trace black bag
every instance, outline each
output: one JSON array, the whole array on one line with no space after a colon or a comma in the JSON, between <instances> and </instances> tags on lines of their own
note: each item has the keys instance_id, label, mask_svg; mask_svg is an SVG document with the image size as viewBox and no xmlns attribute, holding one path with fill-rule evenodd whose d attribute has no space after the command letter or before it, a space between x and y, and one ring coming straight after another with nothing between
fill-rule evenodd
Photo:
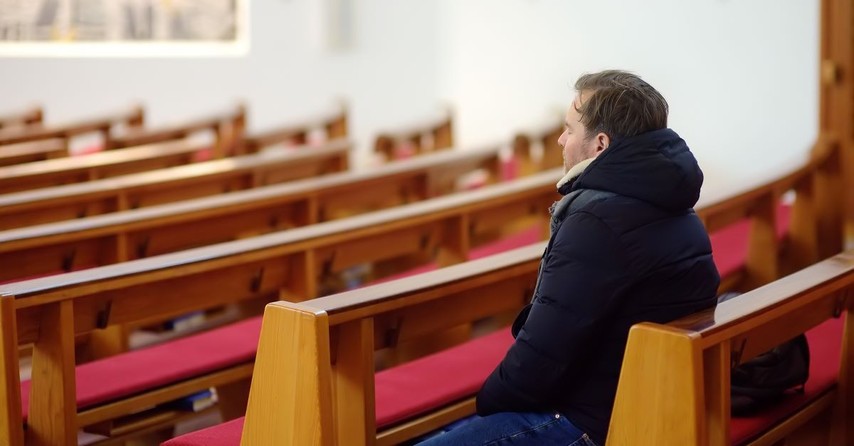
<instances>
[{"instance_id":1,"label":"black bag","mask_svg":"<svg viewBox=\"0 0 854 446\"><path fill-rule=\"evenodd\" d=\"M806 337L802 334L748 361L733 367L731 371L731 410L733 416L747 416L755 413L763 408L778 402L791 390L802 392L809 375L810 354ZM717 298L719 303L735 297L739 293L727 293Z\"/></svg>"}]
</instances>

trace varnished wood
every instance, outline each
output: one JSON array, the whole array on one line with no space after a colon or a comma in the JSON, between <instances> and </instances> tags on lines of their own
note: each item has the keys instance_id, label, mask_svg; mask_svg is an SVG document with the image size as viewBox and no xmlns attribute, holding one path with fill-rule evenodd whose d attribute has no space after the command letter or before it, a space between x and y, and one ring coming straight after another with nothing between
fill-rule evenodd
<instances>
[{"instance_id":1,"label":"varnished wood","mask_svg":"<svg viewBox=\"0 0 854 446\"><path fill-rule=\"evenodd\" d=\"M254 134L245 138L242 142L240 153L254 153L271 146L282 145L290 146L294 145L317 144L348 137L347 105L341 104L328 112L315 117L308 118L300 122L286 125ZM309 141L309 134L319 131L323 133L322 141Z\"/></svg>"},{"instance_id":2,"label":"varnished wood","mask_svg":"<svg viewBox=\"0 0 854 446\"><path fill-rule=\"evenodd\" d=\"M107 152L92 154L85 156L48 160L4 167L0 167L0 193L4 194L52 186L90 181L96 179L106 178L187 164L191 162L195 153L204 148L197 145L181 141L137 147L116 152Z\"/></svg>"},{"instance_id":3,"label":"varnished wood","mask_svg":"<svg viewBox=\"0 0 854 446\"><path fill-rule=\"evenodd\" d=\"M650 444L662 444L660 440L666 438L667 444L706 445L707 427L699 421L705 412L706 404L703 391L704 379L702 365L702 353L693 341L696 335L689 332L667 327L647 327L643 323L630 328L627 345L620 378L608 433L607 445Z\"/></svg>"},{"instance_id":4,"label":"varnished wood","mask_svg":"<svg viewBox=\"0 0 854 446\"><path fill-rule=\"evenodd\" d=\"M103 140L108 140L111 130L120 126L135 127L141 127L144 123L144 113L141 106L134 106L124 111L112 113L99 117L91 118L65 124L44 126L37 124L27 126L23 128L12 128L0 130L0 146L4 145L58 138L66 140L79 135L90 133L100 133Z\"/></svg>"},{"instance_id":5,"label":"varnished wood","mask_svg":"<svg viewBox=\"0 0 854 446\"><path fill-rule=\"evenodd\" d=\"M32 381L27 436L27 445L49 446L74 444L77 438L74 344L74 318L72 302L66 301L43 307L42 312L42 327L46 328L33 346Z\"/></svg>"},{"instance_id":6,"label":"varnished wood","mask_svg":"<svg viewBox=\"0 0 854 446\"><path fill-rule=\"evenodd\" d=\"M335 436L337 445L352 442L372 444L375 436L374 366L373 321L368 318L337 327L335 342L331 347L335 349L335 363L332 369L333 397L333 419L335 423Z\"/></svg>"},{"instance_id":7,"label":"varnished wood","mask_svg":"<svg viewBox=\"0 0 854 446\"><path fill-rule=\"evenodd\" d=\"M791 330L802 331L835 314L824 302L849 311L853 303L840 299L854 288L854 252L845 253L720 305L716 311L703 312L669 324L640 323L631 328L609 432L608 445L679 444L714 445L729 444L729 377L732 348L737 348L741 361L791 337ZM476 320L488 314L521 307L527 300L543 246L536 245L410 278L307 301L301 304L269 303L265 315L265 330L274 331L270 314L321 315L329 326L330 346L339 346L344 338L338 327L357 327L363 321L372 321L375 349L396 345L402 339L414 339L466 320ZM274 427L287 421L255 414L278 410L281 401L298 401L297 405L316 408L318 400L285 383L255 380L252 389L253 395L266 395L268 401L248 413L243 437L256 439L243 445L262 444ZM822 437L828 432L813 420L828 409L837 392L833 392L781 422L758 440L757 445L779 440L803 438L805 425ZM404 441L429 429L419 423L428 423L430 414L378 435L378 445ZM281 330L282 339L263 338L257 368L275 367L265 359L266 355L305 357L292 348L281 345L290 335ZM323 375L335 367L335 356L326 363L315 356L299 362L313 364L305 368ZM320 423L289 425L306 434L316 432ZM346 339L351 346L365 342L351 328ZM522 285L504 301L498 291L511 289L512 282ZM807 321L786 331L780 328L801 316ZM347 444L370 444L372 440L349 436ZM756 352L745 352L742 339L748 339ZM849 365L852 359L845 349L841 363ZM438 413L460 408L439 408ZM807 308L818 307L815 312L804 313ZM364 374L373 366L364 363ZM278 360L282 367L292 364Z\"/></svg>"},{"instance_id":8,"label":"varnished wood","mask_svg":"<svg viewBox=\"0 0 854 446\"><path fill-rule=\"evenodd\" d=\"M283 310L281 306L267 308L261 334L258 357L251 390L241 444L245 446L268 444L271 438L283 444L299 444L324 446L335 444L333 412L332 375L328 368L315 365L330 363L328 320L322 312L318 312L292 304L281 302L282 306L287 306L294 311ZM295 398L296 394L305 395L305 398ZM282 409L274 411L269 409L275 406Z\"/></svg>"},{"instance_id":9,"label":"varnished wood","mask_svg":"<svg viewBox=\"0 0 854 446\"><path fill-rule=\"evenodd\" d=\"M9 128L24 127L41 124L43 120L44 115L42 107L38 106L34 106L29 108L17 111L9 112L0 115L0 129Z\"/></svg>"},{"instance_id":10,"label":"varnished wood","mask_svg":"<svg viewBox=\"0 0 854 446\"><path fill-rule=\"evenodd\" d=\"M315 147L310 150L297 150L290 152L271 152L197 163L190 165L44 189L0 195L0 228L9 229L130 209L145 207L255 187L256 172L263 171L269 180L266 184L273 184L271 173L276 173L275 181L285 181L316 176L339 171L345 168L351 145L348 141L335 141L320 147ZM111 152L106 155L120 155L131 148L120 151Z\"/></svg>"},{"instance_id":11,"label":"varnished wood","mask_svg":"<svg viewBox=\"0 0 854 446\"><path fill-rule=\"evenodd\" d=\"M451 110L447 110L440 117L390 130L382 131L376 136L374 144L374 152L380 155L384 160L391 160L414 155L418 155L429 152L447 149L453 147L453 118Z\"/></svg>"},{"instance_id":12,"label":"varnished wood","mask_svg":"<svg viewBox=\"0 0 854 446\"><path fill-rule=\"evenodd\" d=\"M715 398L728 391L729 367L724 365L721 353L727 349L737 349L737 361L744 361L834 316L841 307L850 312L851 303L844 297L854 289L854 252L847 252L721 304L713 311L702 312L666 325L642 324L633 326L626 359L632 351L631 336L653 339L670 330L680 333L691 333L693 347L704 351L705 361L689 368L671 360L666 363L682 374L701 374L707 385L696 396L711 395ZM653 407L668 403L665 396L659 402L660 389L670 388L666 383L656 384L660 373L645 373L642 363L634 364L626 360L619 379L622 387L624 380L638 381L638 388L646 386L645 405ZM700 424L700 429L711 433L711 438L692 442L692 444L719 444L729 442L724 430L711 431L722 418L718 409L702 414L692 414L687 421ZM796 435L797 428L822 411L812 406L803 410L776 428L773 435L760 444L771 444L790 435ZM643 441L609 436L609 445L681 443L681 436L676 436L671 432L656 436L642 435ZM629 414L620 417L615 410L612 428L619 423L638 423L636 428L646 433L657 422L653 419L645 421L635 416L633 421L629 421ZM641 404L639 398L623 392L620 386L615 409L621 404ZM841 362L844 368L853 361L849 352L843 347ZM659 362L651 346L643 350L653 362ZM841 413L838 417L851 417L843 408ZM662 412L657 417L671 419ZM674 342L682 337L673 334ZM722 402L712 405L721 408Z\"/></svg>"},{"instance_id":13,"label":"varnished wood","mask_svg":"<svg viewBox=\"0 0 854 446\"><path fill-rule=\"evenodd\" d=\"M854 6L849 0L822 0L820 12L820 39L819 116L819 133L828 133L836 136L841 149L839 161L842 172L838 192L835 196L832 191L823 191L838 204L839 220L827 221L828 239L822 250L823 257L842 250L844 241L843 234L847 234L849 243L854 239L854 180L854 82L850 73L854 72Z\"/></svg>"},{"instance_id":14,"label":"varnished wood","mask_svg":"<svg viewBox=\"0 0 854 446\"><path fill-rule=\"evenodd\" d=\"M16 322L14 304L14 298L0 297L0 346L2 350L0 358L2 365L3 373L0 377L0 399L3 403L0 407L0 443L15 446L23 446L24 436L23 427L20 421L22 417L20 401L21 397L19 373L18 348Z\"/></svg>"},{"instance_id":15,"label":"varnished wood","mask_svg":"<svg viewBox=\"0 0 854 446\"><path fill-rule=\"evenodd\" d=\"M519 170L522 174L543 169L563 166L562 150L558 144L558 140L563 131L563 120L561 116L552 121L538 128L520 132L514 137L513 150L520 162ZM539 158L518 156L523 153L539 152Z\"/></svg>"},{"instance_id":16,"label":"varnished wood","mask_svg":"<svg viewBox=\"0 0 854 446\"><path fill-rule=\"evenodd\" d=\"M69 154L64 140L60 139L48 139L42 141L5 145L0 151L0 167L53 159L65 157Z\"/></svg>"},{"instance_id":17,"label":"varnished wood","mask_svg":"<svg viewBox=\"0 0 854 446\"><path fill-rule=\"evenodd\" d=\"M838 394L834 403L832 416L833 424L831 431L831 444L851 444L854 440L854 362L849 360L841 362L838 383ZM854 358L854 312L850 304L845 315L846 319L843 335L842 352L844 358ZM846 297L849 304L854 298L854 292L850 291Z\"/></svg>"},{"instance_id":18,"label":"varnished wood","mask_svg":"<svg viewBox=\"0 0 854 446\"><path fill-rule=\"evenodd\" d=\"M60 271L70 258L69 253L74 252L72 262L66 267L93 266L162 254L209 244L238 239L338 218L343 215L351 216L440 195L444 188L417 195L410 193L410 186L423 182L432 183L434 172L444 176L447 171L465 172L489 164L499 156L497 147L485 150L456 152L442 152L402 161L360 172L348 172L264 187L222 195L74 220L0 232L0 262L5 263L8 258L10 267L0 271L0 281ZM461 253L468 252L468 224L460 221L442 239L447 241L442 247L439 260L442 265L462 261ZM374 196L363 192L373 190L383 191L385 200L377 202ZM499 221L511 220L513 216L505 215ZM29 259L16 264L12 259ZM483 215L478 221L490 218Z\"/></svg>"},{"instance_id":19,"label":"varnished wood","mask_svg":"<svg viewBox=\"0 0 854 446\"><path fill-rule=\"evenodd\" d=\"M230 111L193 119L189 121L172 124L163 127L150 129L132 128L127 131L110 137L105 143L105 150L109 150L137 146L154 144L184 139L193 135L211 133L214 137L212 152L216 158L222 158L223 156L235 154L238 143L242 138L245 130L246 108L241 105Z\"/></svg>"},{"instance_id":20,"label":"varnished wood","mask_svg":"<svg viewBox=\"0 0 854 446\"><path fill-rule=\"evenodd\" d=\"M724 343L703 352L703 359L710 376L705 376L703 381L705 400L705 411L708 422L708 445L730 445L730 425L731 397L730 390L731 386L729 370L732 366L730 344Z\"/></svg>"},{"instance_id":21,"label":"varnished wood","mask_svg":"<svg viewBox=\"0 0 854 446\"><path fill-rule=\"evenodd\" d=\"M318 287L323 261L314 252L343 252L352 246L386 234L442 225L446 221L459 221L462 215L514 202L526 207L532 197L555 194L553 184L560 172L552 171L511 183L494 185L475 191L439 198L388 210L188 251L58 276L0 286L0 295L16 295L19 342L54 343L59 341L43 335L52 321L44 318L44 309L57 305L71 305L73 310L72 332L65 335L66 340L101 328L130 323L152 322L190 311L254 299L274 300L278 297L299 300L317 296ZM428 318L410 317L413 322L400 338L406 341L429 325ZM359 364L372 363L370 342L352 360ZM103 413L116 414L133 406L127 401L118 401ZM482 314L481 303L461 306L463 315ZM44 392L45 378L34 377L34 392ZM368 261L376 256L376 249L364 253L362 260L352 257L348 262ZM497 292L479 296L502 304ZM524 300L517 290L511 300L516 307ZM344 366L353 350L347 350L338 358ZM419 252L430 248L414 243L409 249ZM140 395L138 401L150 401L151 395ZM373 412L369 403L365 403L364 413ZM504 285L500 288L506 292L516 288ZM460 324L455 318L444 318L450 323ZM35 386L37 379L42 387Z\"/></svg>"}]
</instances>

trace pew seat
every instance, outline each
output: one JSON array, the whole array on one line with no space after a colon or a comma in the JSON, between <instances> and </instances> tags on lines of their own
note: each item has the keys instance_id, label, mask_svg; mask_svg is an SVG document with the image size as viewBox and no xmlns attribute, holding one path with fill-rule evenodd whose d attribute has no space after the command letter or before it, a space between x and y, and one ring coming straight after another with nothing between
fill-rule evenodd
<instances>
[{"instance_id":1,"label":"pew seat","mask_svg":"<svg viewBox=\"0 0 854 446\"><path fill-rule=\"evenodd\" d=\"M153 346L86 363L76 367L76 401L78 409L85 410L111 401L160 388L225 369L251 363L254 359L262 320L259 316L205 332ZM22 408L25 421L29 410L30 380L21 382Z\"/></svg>"},{"instance_id":2,"label":"pew seat","mask_svg":"<svg viewBox=\"0 0 854 446\"><path fill-rule=\"evenodd\" d=\"M745 444L767 431L780 421L788 418L820 397L836 385L840 362L840 351L842 346L843 318L828 320L810 330L806 334L810 349L810 374L803 393L789 395L778 404L764 410L755 416L733 418L731 425L731 436L732 444L737 445Z\"/></svg>"},{"instance_id":3,"label":"pew seat","mask_svg":"<svg viewBox=\"0 0 854 446\"><path fill-rule=\"evenodd\" d=\"M377 373L375 377L376 401L376 420L378 429L386 428L433 410L468 398L478 391L483 382L502 358L513 341L508 330L500 330L451 348ZM239 446L244 417L169 440L162 446Z\"/></svg>"},{"instance_id":4,"label":"pew seat","mask_svg":"<svg viewBox=\"0 0 854 446\"><path fill-rule=\"evenodd\" d=\"M501 330L443 351L377 373L375 379L377 429L382 429L472 396L478 391L483 382L502 358L512 342L508 330ZM807 332L811 352L810 375L803 394L789 394L784 400L752 417L732 418L730 441L735 445L745 444L808 405L836 385L839 366L843 324L843 319L831 319ZM243 426L243 417L166 441L162 446L239 446Z\"/></svg>"}]
</instances>

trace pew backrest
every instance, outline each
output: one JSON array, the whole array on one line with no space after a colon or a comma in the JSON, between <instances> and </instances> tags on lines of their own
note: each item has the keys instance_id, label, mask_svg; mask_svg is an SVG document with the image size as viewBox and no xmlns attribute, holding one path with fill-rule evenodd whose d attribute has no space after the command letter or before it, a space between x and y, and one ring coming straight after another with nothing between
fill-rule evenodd
<instances>
[{"instance_id":1,"label":"pew backrest","mask_svg":"<svg viewBox=\"0 0 854 446\"><path fill-rule=\"evenodd\" d=\"M453 148L453 115L450 109L446 109L440 116L404 126L399 128L382 131L376 136L374 144L374 152L386 160L392 160L438 150Z\"/></svg>"},{"instance_id":2,"label":"pew backrest","mask_svg":"<svg viewBox=\"0 0 854 446\"><path fill-rule=\"evenodd\" d=\"M140 128L144 125L144 113L141 106L134 106L127 110L107 114L101 117L89 118L64 124L54 125L42 125L36 124L21 128L12 128L0 130L0 146L11 144L58 138L65 140L67 147L69 139L86 134L98 133L104 141L109 140L110 133L119 127Z\"/></svg>"},{"instance_id":3,"label":"pew backrest","mask_svg":"<svg viewBox=\"0 0 854 446\"><path fill-rule=\"evenodd\" d=\"M0 228L9 229L143 207L201 197L342 171L347 169L352 145L347 141L339 140L305 150L268 152L197 163L188 165L80 183L0 195Z\"/></svg>"},{"instance_id":4,"label":"pew backrest","mask_svg":"<svg viewBox=\"0 0 854 446\"><path fill-rule=\"evenodd\" d=\"M0 231L0 263L9 266L0 271L0 281L4 281L74 270L157 255L340 218L449 194L457 190L455 178L472 171L482 169L490 172L491 183L500 182L500 146L464 151L446 151L384 165L370 170L338 173L220 195L73 220Z\"/></svg>"}]
</instances>

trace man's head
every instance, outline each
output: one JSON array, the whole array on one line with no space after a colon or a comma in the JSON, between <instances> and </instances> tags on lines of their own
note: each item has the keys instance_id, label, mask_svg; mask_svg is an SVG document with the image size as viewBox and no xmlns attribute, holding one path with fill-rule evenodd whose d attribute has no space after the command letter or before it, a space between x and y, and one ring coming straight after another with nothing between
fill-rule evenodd
<instances>
[{"instance_id":1,"label":"man's head","mask_svg":"<svg viewBox=\"0 0 854 446\"><path fill-rule=\"evenodd\" d=\"M563 152L564 166L567 171L580 162L596 156L607 148L613 140L633 136L667 127L668 104L661 94L639 77L627 72L616 70L608 70L600 72L582 75L575 84L576 95L566 114L564 131L558 140Z\"/></svg>"}]
</instances>

